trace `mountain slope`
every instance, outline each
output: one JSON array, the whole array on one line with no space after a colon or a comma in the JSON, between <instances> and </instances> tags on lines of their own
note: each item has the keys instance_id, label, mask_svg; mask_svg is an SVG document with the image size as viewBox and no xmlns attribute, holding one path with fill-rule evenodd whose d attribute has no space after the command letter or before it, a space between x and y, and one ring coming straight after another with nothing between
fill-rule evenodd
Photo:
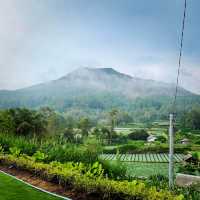
<instances>
[{"instance_id":1,"label":"mountain slope","mask_svg":"<svg viewBox=\"0 0 200 200\"><path fill-rule=\"evenodd\" d=\"M174 85L155 81L136 78L118 72L111 68L82 68L74 71L56 80L26 88L13 91L0 91L0 108L19 107L28 107L35 108L43 106L49 106L61 111L64 111L72 107L81 108L97 109L104 110L113 107L117 107L129 109L130 106L139 99L144 99L162 97L167 99L174 94ZM179 96L197 96L190 92L179 87Z\"/></svg>"}]
</instances>

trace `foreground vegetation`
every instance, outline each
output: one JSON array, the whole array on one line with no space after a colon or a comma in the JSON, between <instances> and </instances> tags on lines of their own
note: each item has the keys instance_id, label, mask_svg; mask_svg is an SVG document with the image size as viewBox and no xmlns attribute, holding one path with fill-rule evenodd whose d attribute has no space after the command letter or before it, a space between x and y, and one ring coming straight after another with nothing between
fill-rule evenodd
<instances>
[{"instance_id":1,"label":"foreground vegetation","mask_svg":"<svg viewBox=\"0 0 200 200\"><path fill-rule=\"evenodd\" d=\"M78 163L75 156L79 148L74 148L70 151L71 157L65 157L61 159L62 163L57 160L52 160L51 151L45 153L41 151L41 146L38 144L45 144L41 141L32 140L34 143L22 137L7 137L4 135L3 139L8 142L9 140L15 142L13 147L9 147L7 142L1 146L1 157L0 155L1 164L8 166L12 166L20 170L26 170L46 180L62 184L63 187L72 188L74 191L86 193L88 195L94 194L98 196L102 196L103 199L111 199L115 198L124 199L133 199L137 198L142 199L184 199L180 194L184 195L186 199L199 199L199 194L194 190L189 190L178 188L171 194L168 192L167 179L165 179L165 185L156 185L158 179L151 179L150 175L154 175L152 168L153 166L148 166L144 165L144 169L139 163L125 165L117 161L114 163L109 164L102 161L97 162L98 156L94 158L92 153L95 146L88 141L88 146L84 147L88 153L86 156L80 157ZM148 180L138 180L139 175L144 176L148 173ZM166 166L161 167L157 166L156 167L166 172ZM59 144L55 141L54 139L54 146ZM8 147L7 151L4 147ZM65 149L66 153L69 149ZM177 197L173 196L175 195L180 195ZM25 154L26 151L29 155ZM77 161L73 161L74 158ZM80 161L81 159L84 163Z\"/></svg>"},{"instance_id":2,"label":"foreground vegetation","mask_svg":"<svg viewBox=\"0 0 200 200\"><path fill-rule=\"evenodd\" d=\"M164 159L167 162L166 154L168 151L167 123L161 122L149 124L128 124L129 128L132 127L130 132L123 133L123 129L115 130L118 114L118 110L112 110L108 115L108 125L103 125L95 124L87 118L81 118L76 122L68 117L68 120L60 114L46 108L38 110L18 109L11 109L0 112L0 159L2 164L16 168L19 170L25 170L46 180L61 184L64 188L69 188L76 192L81 192L90 195L94 195L101 199L189 199L194 200L199 199L199 194L195 187L183 188L175 187L174 191L169 192L167 176L167 163L144 163L144 158L148 160L157 162ZM175 146L175 152L183 154L195 152L198 158L200 149L199 140L199 131L195 121L196 130L183 128L179 127L176 131ZM199 171L198 162L196 163L187 163L187 166L181 165L181 167L176 165L176 171L189 173L197 175ZM116 156L115 161L106 160L101 158L102 153L106 154L110 153ZM152 135L156 136L156 140L152 142L147 142L147 138ZM190 140L190 144L181 144L181 140L186 137ZM136 162L123 162L133 158ZM143 156L150 153L154 156L153 157ZM156 155L161 152L164 157ZM120 155L124 154L122 163ZM129 153L137 156L128 156ZM194 120L189 121L192 124Z\"/></svg>"}]
</instances>

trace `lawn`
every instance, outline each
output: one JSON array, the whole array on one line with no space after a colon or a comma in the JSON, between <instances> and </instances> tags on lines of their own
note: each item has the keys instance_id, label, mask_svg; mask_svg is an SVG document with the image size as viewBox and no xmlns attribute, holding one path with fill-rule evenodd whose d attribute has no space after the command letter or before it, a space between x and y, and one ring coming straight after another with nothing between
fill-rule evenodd
<instances>
[{"instance_id":1,"label":"lawn","mask_svg":"<svg viewBox=\"0 0 200 200\"><path fill-rule=\"evenodd\" d=\"M32 188L33 187L28 186L25 184L13 178L2 173L0 173L0 200L61 200L61 198L54 197L45 193Z\"/></svg>"}]
</instances>

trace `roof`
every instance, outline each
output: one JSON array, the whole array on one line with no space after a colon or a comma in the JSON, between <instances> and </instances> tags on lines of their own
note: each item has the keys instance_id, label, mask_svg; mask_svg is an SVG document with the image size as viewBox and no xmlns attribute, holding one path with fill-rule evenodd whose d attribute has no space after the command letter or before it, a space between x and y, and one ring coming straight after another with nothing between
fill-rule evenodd
<instances>
[{"instance_id":1,"label":"roof","mask_svg":"<svg viewBox=\"0 0 200 200\"><path fill-rule=\"evenodd\" d=\"M153 135L151 135L146 138L148 139L156 139L157 137Z\"/></svg>"},{"instance_id":2,"label":"roof","mask_svg":"<svg viewBox=\"0 0 200 200\"><path fill-rule=\"evenodd\" d=\"M185 138L180 141L182 142L188 142L190 140L186 138Z\"/></svg>"},{"instance_id":3,"label":"roof","mask_svg":"<svg viewBox=\"0 0 200 200\"><path fill-rule=\"evenodd\" d=\"M184 161L188 160L192 158L192 155L190 154L188 154L184 156Z\"/></svg>"}]
</instances>

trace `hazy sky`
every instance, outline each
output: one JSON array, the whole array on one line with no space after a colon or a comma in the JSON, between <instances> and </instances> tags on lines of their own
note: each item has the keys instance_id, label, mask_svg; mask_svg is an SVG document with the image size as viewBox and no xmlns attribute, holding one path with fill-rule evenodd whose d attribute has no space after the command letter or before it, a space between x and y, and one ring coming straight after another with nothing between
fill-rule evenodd
<instances>
[{"instance_id":1,"label":"hazy sky","mask_svg":"<svg viewBox=\"0 0 200 200\"><path fill-rule=\"evenodd\" d=\"M112 67L121 72L127 73L138 77L158 80L168 82L175 82L175 78L177 69L180 34L184 0L73 0L0 0L0 89L14 89L24 87L58 78L75 69L81 67ZM188 6L183 53L183 67L181 71L181 84L186 88L194 91L200 93L200 27L199 23L200 19L200 0L188 0Z\"/></svg>"}]
</instances>

